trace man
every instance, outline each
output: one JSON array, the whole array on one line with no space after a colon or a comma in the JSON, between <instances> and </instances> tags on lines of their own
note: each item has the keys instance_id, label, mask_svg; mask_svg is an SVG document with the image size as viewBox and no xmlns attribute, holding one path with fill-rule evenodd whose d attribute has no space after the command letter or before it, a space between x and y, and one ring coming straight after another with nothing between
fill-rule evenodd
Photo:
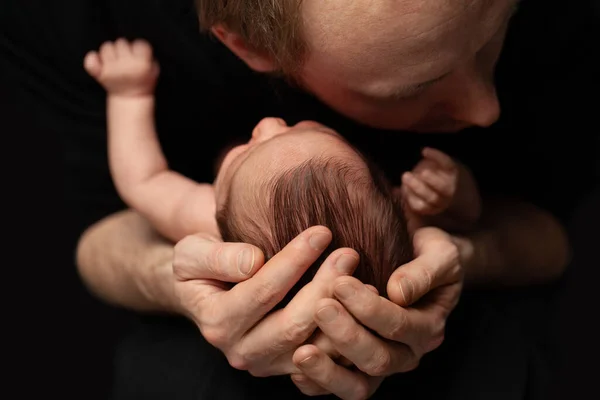
<instances>
[{"instance_id":1,"label":"man","mask_svg":"<svg viewBox=\"0 0 600 400\"><path fill-rule=\"evenodd\" d=\"M108 302L139 311L178 312L196 323L197 327L178 318L147 317L144 326L152 334L134 338L122 347L117 372L117 396L171 397L201 395L211 398L256 396L271 389L293 394L288 375L305 394L332 393L343 398L361 398L372 393L383 398L391 393L416 391L425 396L506 398L522 396L527 375L529 345L511 311L493 299L484 304L476 292L464 292L461 307L455 310L463 285L502 285L542 283L561 275L569 251L558 219L567 216L582 187L578 185L586 158L578 148L581 164L550 166L559 146L567 164L573 145L545 137L550 127L575 134L585 119L588 105L578 99L572 76L592 76L590 30L584 6L565 10L524 0L517 15L512 1L387 2L303 1L301 7L291 0L269 8L236 6L218 8L221 2L199 2L200 12L215 38L197 34L196 13L189 3L108 2L105 6L72 3L76 22L59 26L60 46L40 46L16 28L6 36L19 45L8 52L15 66L30 54L28 71L38 92L51 93L49 101L37 98L42 114L53 123L64 124L69 161L75 172L71 177L81 230L98 221L82 238L78 252L80 272L90 288ZM322 284L294 307L258 322L324 244L310 250L309 233L329 234L318 227L297 239L296 247L262 265L261 255L251 248L247 272L235 272L235 261L245 245L215 243L200 235L185 240L176 247L157 238L139 216L125 212L101 219L122 207L111 186L104 158L103 93L86 78L77 58L112 36L141 37L151 41L162 66L157 108L159 130L171 167L199 181L210 181L215 150L237 136L244 137L261 117L275 115L291 123L308 118L330 125L382 163L390 177L398 177L415 162L419 149L424 143L441 148L472 166L487 196L520 197L525 200L487 200L485 225L473 235L451 239L438 230L423 231L419 261L399 269L390 282L391 302L379 302L355 281L341 276L335 282L352 286L358 294L353 301L320 295ZM490 368L480 372L475 385L462 387L482 363L506 355L507 348L514 352L511 369L498 381ZM206 279L230 282L244 281L234 295L220 284L206 284ZM259 72L265 74L280 72L298 84L300 91ZM319 311L328 306L339 316L332 324L319 318ZM504 345L481 338L473 333L482 329L504 339ZM303 345L316 325L324 333L310 345ZM350 360L360 371L333 362L338 354ZM229 367L228 363L257 375L283 377L257 379ZM442 342L448 317L447 344L436 350ZM208 341L228 357L200 339L198 326ZM496 91L493 72L503 51L498 70ZM382 377L414 369L420 361L422 366L407 374ZM558 196L556 181L569 196ZM308 368L301 365L305 358L316 362ZM174 380L162 386L164 373ZM442 375L451 368L461 373ZM424 389L423 382L438 382Z\"/></svg>"}]
</instances>

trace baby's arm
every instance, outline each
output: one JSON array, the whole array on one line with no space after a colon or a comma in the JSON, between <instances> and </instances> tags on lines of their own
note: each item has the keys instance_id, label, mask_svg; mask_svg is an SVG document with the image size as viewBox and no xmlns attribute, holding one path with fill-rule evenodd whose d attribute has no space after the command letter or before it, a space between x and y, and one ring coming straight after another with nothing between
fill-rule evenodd
<instances>
[{"instance_id":1,"label":"baby's arm","mask_svg":"<svg viewBox=\"0 0 600 400\"><path fill-rule=\"evenodd\" d=\"M455 230L467 230L472 228L479 219L481 212L481 198L473 175L466 166L456 161L441 151L426 147L423 151L423 159L412 171L403 175L402 193L410 211L422 217L425 221L443 228Z\"/></svg>"},{"instance_id":2,"label":"baby's arm","mask_svg":"<svg viewBox=\"0 0 600 400\"><path fill-rule=\"evenodd\" d=\"M176 242L189 234L203 232L219 235L215 219L215 199L212 185L197 183L169 169L157 136L154 123L154 111L155 105L154 90L158 74L158 65L153 59L151 47L144 41L128 42L120 38L114 43L108 42L102 45L99 52L90 52L85 58L85 69L107 90L107 118L109 163L112 177L118 193L126 204L145 216L161 234Z\"/></svg>"}]
</instances>

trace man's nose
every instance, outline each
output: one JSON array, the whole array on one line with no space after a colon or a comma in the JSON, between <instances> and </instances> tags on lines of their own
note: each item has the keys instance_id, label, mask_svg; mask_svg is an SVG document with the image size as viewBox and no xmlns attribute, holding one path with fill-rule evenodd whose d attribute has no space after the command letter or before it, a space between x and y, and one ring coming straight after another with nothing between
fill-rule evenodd
<instances>
[{"instance_id":1,"label":"man's nose","mask_svg":"<svg viewBox=\"0 0 600 400\"><path fill-rule=\"evenodd\" d=\"M446 105L448 112L454 120L462 122L470 126L488 127L494 123L499 119L501 110L495 87L493 80L492 73L483 73L478 69L476 65L469 65L456 72L455 81L455 89L451 95L451 99Z\"/></svg>"}]
</instances>

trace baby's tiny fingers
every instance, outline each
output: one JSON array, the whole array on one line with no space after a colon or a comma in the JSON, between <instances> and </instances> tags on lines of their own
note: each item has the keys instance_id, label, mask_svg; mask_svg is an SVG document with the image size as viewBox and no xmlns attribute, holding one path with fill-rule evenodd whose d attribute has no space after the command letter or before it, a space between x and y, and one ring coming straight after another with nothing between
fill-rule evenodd
<instances>
[{"instance_id":1,"label":"baby's tiny fingers","mask_svg":"<svg viewBox=\"0 0 600 400\"><path fill-rule=\"evenodd\" d=\"M439 150L432 148L427 147L423 149L422 154L424 158L428 159L433 161L441 167L448 170L452 170L456 168L456 165L454 161L450 156L443 152Z\"/></svg>"},{"instance_id":2,"label":"baby's tiny fingers","mask_svg":"<svg viewBox=\"0 0 600 400\"><path fill-rule=\"evenodd\" d=\"M409 206L411 210L418 214L430 214L432 211L430 205L421 199L417 196L411 193L411 194L407 195L405 199Z\"/></svg>"},{"instance_id":3,"label":"baby's tiny fingers","mask_svg":"<svg viewBox=\"0 0 600 400\"><path fill-rule=\"evenodd\" d=\"M99 52L100 56L103 61L107 61L114 60L116 57L116 50L114 44L111 42L106 42L101 45Z\"/></svg>"},{"instance_id":4,"label":"baby's tiny fingers","mask_svg":"<svg viewBox=\"0 0 600 400\"><path fill-rule=\"evenodd\" d=\"M439 200L439 194L433 190L422 180L413 174L408 172L402 176L402 181L409 189L426 203L437 203Z\"/></svg>"},{"instance_id":5,"label":"baby's tiny fingers","mask_svg":"<svg viewBox=\"0 0 600 400\"><path fill-rule=\"evenodd\" d=\"M439 173L426 169L419 173L419 178L440 195L444 197L452 197L454 190L454 177L447 173Z\"/></svg>"},{"instance_id":6,"label":"baby's tiny fingers","mask_svg":"<svg viewBox=\"0 0 600 400\"><path fill-rule=\"evenodd\" d=\"M133 54L139 57L143 57L147 59L151 59L153 56L153 52L152 48L148 42L144 40L138 39L139 40L135 40L132 44L132 50Z\"/></svg>"},{"instance_id":7,"label":"baby's tiny fingers","mask_svg":"<svg viewBox=\"0 0 600 400\"><path fill-rule=\"evenodd\" d=\"M125 39L121 38L120 38L116 40L114 45L115 49L116 55L120 57L130 54L131 50L129 44Z\"/></svg>"},{"instance_id":8,"label":"baby's tiny fingers","mask_svg":"<svg viewBox=\"0 0 600 400\"><path fill-rule=\"evenodd\" d=\"M412 191L409 187L405 186L404 193L404 200L407 204L410 210L416 214L414 215L433 215L439 212L439 209L424 200L419 196Z\"/></svg>"},{"instance_id":9,"label":"baby's tiny fingers","mask_svg":"<svg viewBox=\"0 0 600 400\"><path fill-rule=\"evenodd\" d=\"M84 61L84 68L89 75L96 78L101 74L102 68L102 63L99 55L96 51L91 51L85 56Z\"/></svg>"}]
</instances>

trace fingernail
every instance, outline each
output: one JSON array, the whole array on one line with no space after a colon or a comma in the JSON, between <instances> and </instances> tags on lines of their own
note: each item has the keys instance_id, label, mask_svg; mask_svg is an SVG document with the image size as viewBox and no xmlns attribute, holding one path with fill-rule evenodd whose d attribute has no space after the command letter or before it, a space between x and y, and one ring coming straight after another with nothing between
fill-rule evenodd
<instances>
[{"instance_id":1,"label":"fingernail","mask_svg":"<svg viewBox=\"0 0 600 400\"><path fill-rule=\"evenodd\" d=\"M314 365L316 361L316 357L314 356L309 356L300 362L300 365L304 367L309 367Z\"/></svg>"},{"instance_id":2,"label":"fingernail","mask_svg":"<svg viewBox=\"0 0 600 400\"><path fill-rule=\"evenodd\" d=\"M342 254L337 260L335 264L336 269L340 272L345 274L349 274L353 272L356 267L358 263L358 258L352 255L348 254Z\"/></svg>"},{"instance_id":3,"label":"fingernail","mask_svg":"<svg viewBox=\"0 0 600 400\"><path fill-rule=\"evenodd\" d=\"M355 295L356 293L355 289L349 284L345 283L339 285L335 287L335 295L341 299L348 299Z\"/></svg>"},{"instance_id":4,"label":"fingernail","mask_svg":"<svg viewBox=\"0 0 600 400\"><path fill-rule=\"evenodd\" d=\"M412 302L412 298L414 294L414 288L413 284L411 280L406 278L402 278L399 283L399 287L403 297L406 305L410 305Z\"/></svg>"},{"instance_id":5,"label":"fingernail","mask_svg":"<svg viewBox=\"0 0 600 400\"><path fill-rule=\"evenodd\" d=\"M338 312L335 306L326 306L317 312L317 317L323 322L327 322L325 323L332 322L338 316Z\"/></svg>"},{"instance_id":6,"label":"fingernail","mask_svg":"<svg viewBox=\"0 0 600 400\"><path fill-rule=\"evenodd\" d=\"M238 269L241 274L246 276L250 274L253 268L255 260L254 259L254 251L251 249L245 249L239 253L237 263L238 261Z\"/></svg>"},{"instance_id":7,"label":"fingernail","mask_svg":"<svg viewBox=\"0 0 600 400\"><path fill-rule=\"evenodd\" d=\"M329 244L331 237L329 233L319 232L318 233L314 233L309 239L309 243L311 247L315 250L319 251L323 251Z\"/></svg>"}]
</instances>

